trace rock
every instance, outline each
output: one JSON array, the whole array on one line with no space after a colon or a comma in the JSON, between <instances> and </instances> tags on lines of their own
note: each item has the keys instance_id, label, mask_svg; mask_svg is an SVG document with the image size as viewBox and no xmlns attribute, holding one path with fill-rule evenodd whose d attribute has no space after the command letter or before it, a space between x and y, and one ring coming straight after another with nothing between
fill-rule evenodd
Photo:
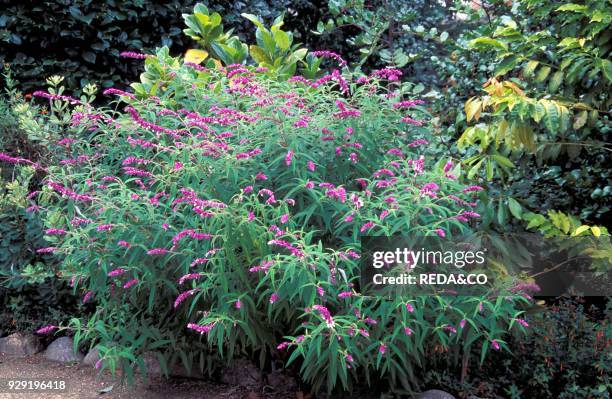
<instances>
[{"instance_id":1,"label":"rock","mask_svg":"<svg viewBox=\"0 0 612 399\"><path fill-rule=\"evenodd\" d=\"M28 356L40 352L43 348L42 344L37 336L30 334L17 332L4 338L0 338L0 353L13 356Z\"/></svg>"},{"instance_id":2,"label":"rock","mask_svg":"<svg viewBox=\"0 0 612 399\"><path fill-rule=\"evenodd\" d=\"M156 377L162 375L161 365L158 359L157 352L150 351L142 354L142 358L144 363L146 367L147 375L152 377Z\"/></svg>"},{"instance_id":3,"label":"rock","mask_svg":"<svg viewBox=\"0 0 612 399\"><path fill-rule=\"evenodd\" d=\"M60 337L51 343L44 352L44 356L47 360L64 363L75 362L81 362L84 357L80 352L74 352L73 348L74 340L70 337Z\"/></svg>"},{"instance_id":4,"label":"rock","mask_svg":"<svg viewBox=\"0 0 612 399\"><path fill-rule=\"evenodd\" d=\"M455 399L455 397L447 392L435 389L431 390L429 390L419 394L414 398L416 399Z\"/></svg>"},{"instance_id":5,"label":"rock","mask_svg":"<svg viewBox=\"0 0 612 399\"><path fill-rule=\"evenodd\" d=\"M246 360L238 359L230 366L225 368L222 373L221 380L224 383L230 385L250 388L255 389L261 387L261 371L254 365Z\"/></svg>"},{"instance_id":6,"label":"rock","mask_svg":"<svg viewBox=\"0 0 612 399\"><path fill-rule=\"evenodd\" d=\"M297 384L294 378L286 374L281 370L276 370L267 375L267 379L268 385L277 390L291 390L296 388Z\"/></svg>"},{"instance_id":7,"label":"rock","mask_svg":"<svg viewBox=\"0 0 612 399\"><path fill-rule=\"evenodd\" d=\"M82 363L88 366L95 367L95 365L98 361L100 358L99 350L97 348L93 348L88 351L88 352L84 358Z\"/></svg>"}]
</instances>

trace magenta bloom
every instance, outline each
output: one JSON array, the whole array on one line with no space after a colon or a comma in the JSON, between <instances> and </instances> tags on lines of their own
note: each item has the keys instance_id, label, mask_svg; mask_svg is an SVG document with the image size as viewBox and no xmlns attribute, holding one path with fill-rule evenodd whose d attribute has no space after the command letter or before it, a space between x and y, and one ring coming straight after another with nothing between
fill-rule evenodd
<instances>
[{"instance_id":1,"label":"magenta bloom","mask_svg":"<svg viewBox=\"0 0 612 399\"><path fill-rule=\"evenodd\" d=\"M411 328L409 327L405 327L404 330L405 334L408 336L412 335L413 332Z\"/></svg>"},{"instance_id":2,"label":"magenta bloom","mask_svg":"<svg viewBox=\"0 0 612 399\"><path fill-rule=\"evenodd\" d=\"M178 282L179 285L182 285L185 281L190 280L199 279L202 275L199 273L191 273L189 274L188 274L181 276Z\"/></svg>"},{"instance_id":3,"label":"magenta bloom","mask_svg":"<svg viewBox=\"0 0 612 399\"><path fill-rule=\"evenodd\" d=\"M209 260L205 258L196 258L190 265L190 267L193 267L200 264L206 263Z\"/></svg>"},{"instance_id":4,"label":"magenta bloom","mask_svg":"<svg viewBox=\"0 0 612 399\"><path fill-rule=\"evenodd\" d=\"M316 166L315 166L314 162L313 162L309 160L307 163L307 169L310 171L315 171Z\"/></svg>"},{"instance_id":5,"label":"magenta bloom","mask_svg":"<svg viewBox=\"0 0 612 399\"><path fill-rule=\"evenodd\" d=\"M48 325L37 330L36 333L37 334L41 334L41 335L50 333L51 332L59 328L58 326L52 325Z\"/></svg>"},{"instance_id":6,"label":"magenta bloom","mask_svg":"<svg viewBox=\"0 0 612 399\"><path fill-rule=\"evenodd\" d=\"M147 251L147 254L150 255L156 255L165 254L169 252L167 249L159 248L155 248Z\"/></svg>"},{"instance_id":7,"label":"magenta bloom","mask_svg":"<svg viewBox=\"0 0 612 399\"><path fill-rule=\"evenodd\" d=\"M201 325L193 323L187 323L187 328L195 331L201 334L201 335L209 332L214 327L215 323L210 323L206 325Z\"/></svg>"},{"instance_id":8,"label":"magenta bloom","mask_svg":"<svg viewBox=\"0 0 612 399\"><path fill-rule=\"evenodd\" d=\"M55 247L47 247L45 248L41 248L36 251L38 253L53 253L57 251L59 249Z\"/></svg>"},{"instance_id":9,"label":"magenta bloom","mask_svg":"<svg viewBox=\"0 0 612 399\"><path fill-rule=\"evenodd\" d=\"M284 341L278 345L276 349L279 350L283 350L287 348L290 344L290 342L288 341Z\"/></svg>"},{"instance_id":10,"label":"magenta bloom","mask_svg":"<svg viewBox=\"0 0 612 399\"><path fill-rule=\"evenodd\" d=\"M135 278L130 280L123 285L123 289L127 289L138 283L138 279Z\"/></svg>"},{"instance_id":11,"label":"magenta bloom","mask_svg":"<svg viewBox=\"0 0 612 399\"><path fill-rule=\"evenodd\" d=\"M324 58L328 58L333 59L337 61L340 67L343 67L347 65L347 62L338 54L334 52L327 50L317 50L319 51L314 51L310 53L311 55Z\"/></svg>"},{"instance_id":12,"label":"magenta bloom","mask_svg":"<svg viewBox=\"0 0 612 399\"><path fill-rule=\"evenodd\" d=\"M187 297L188 297L196 293L200 289L191 289L180 294L176 299L173 306L175 310Z\"/></svg>"},{"instance_id":13,"label":"magenta bloom","mask_svg":"<svg viewBox=\"0 0 612 399\"><path fill-rule=\"evenodd\" d=\"M285 162L287 166L289 166L291 165L294 154L293 151L289 150L286 155L285 158Z\"/></svg>"},{"instance_id":14,"label":"magenta bloom","mask_svg":"<svg viewBox=\"0 0 612 399\"><path fill-rule=\"evenodd\" d=\"M412 304L408 303L406 303L406 308L408 312L413 313L415 309L414 308Z\"/></svg>"},{"instance_id":15,"label":"magenta bloom","mask_svg":"<svg viewBox=\"0 0 612 399\"><path fill-rule=\"evenodd\" d=\"M366 223L360 228L360 232L364 232L372 228L376 224L372 221L370 221Z\"/></svg>"},{"instance_id":16,"label":"magenta bloom","mask_svg":"<svg viewBox=\"0 0 612 399\"><path fill-rule=\"evenodd\" d=\"M57 228L52 228L45 230L45 234L48 235L62 235L66 233L66 230Z\"/></svg>"},{"instance_id":17,"label":"magenta bloom","mask_svg":"<svg viewBox=\"0 0 612 399\"><path fill-rule=\"evenodd\" d=\"M517 318L516 321L521 325L526 328L530 327L529 326L528 322L526 320Z\"/></svg>"},{"instance_id":18,"label":"magenta bloom","mask_svg":"<svg viewBox=\"0 0 612 399\"><path fill-rule=\"evenodd\" d=\"M457 332L456 328L450 325L445 325L444 327L443 325L443 330L449 332L449 334L456 334Z\"/></svg>"},{"instance_id":19,"label":"magenta bloom","mask_svg":"<svg viewBox=\"0 0 612 399\"><path fill-rule=\"evenodd\" d=\"M120 56L125 58L140 59L145 59L148 57L154 57L151 55L143 54L130 51L125 51L120 53Z\"/></svg>"},{"instance_id":20,"label":"magenta bloom","mask_svg":"<svg viewBox=\"0 0 612 399\"><path fill-rule=\"evenodd\" d=\"M93 291L88 291L84 296L82 300L82 303L86 303L92 298L94 294Z\"/></svg>"},{"instance_id":21,"label":"magenta bloom","mask_svg":"<svg viewBox=\"0 0 612 399\"><path fill-rule=\"evenodd\" d=\"M469 186L463 189L462 192L466 193L476 191L484 190L481 186L475 185L471 185L473 186Z\"/></svg>"},{"instance_id":22,"label":"magenta bloom","mask_svg":"<svg viewBox=\"0 0 612 399\"><path fill-rule=\"evenodd\" d=\"M312 309L318 312L320 316L324 319L328 328L332 328L334 325L334 321L329 311L325 306L319 305L313 305Z\"/></svg>"},{"instance_id":23,"label":"magenta bloom","mask_svg":"<svg viewBox=\"0 0 612 399\"><path fill-rule=\"evenodd\" d=\"M113 224L105 224L97 226L97 231L108 231L112 229L113 228Z\"/></svg>"},{"instance_id":24,"label":"magenta bloom","mask_svg":"<svg viewBox=\"0 0 612 399\"><path fill-rule=\"evenodd\" d=\"M500 350L500 346L498 342L496 340L492 340L491 342L491 346L496 350Z\"/></svg>"},{"instance_id":25,"label":"magenta bloom","mask_svg":"<svg viewBox=\"0 0 612 399\"><path fill-rule=\"evenodd\" d=\"M387 345L383 343L381 343L379 347L379 354L380 352L383 356L385 354L387 347Z\"/></svg>"},{"instance_id":26,"label":"magenta bloom","mask_svg":"<svg viewBox=\"0 0 612 399\"><path fill-rule=\"evenodd\" d=\"M275 292L270 296L269 301L270 304L274 304L279 298L279 295Z\"/></svg>"},{"instance_id":27,"label":"magenta bloom","mask_svg":"<svg viewBox=\"0 0 612 399\"><path fill-rule=\"evenodd\" d=\"M126 269L118 268L119 269L115 269L109 272L108 272L107 276L110 277L116 277L121 275L127 272L127 270Z\"/></svg>"},{"instance_id":28,"label":"magenta bloom","mask_svg":"<svg viewBox=\"0 0 612 399\"><path fill-rule=\"evenodd\" d=\"M439 228L434 230L434 233L440 237L445 237L445 231L442 229Z\"/></svg>"},{"instance_id":29,"label":"magenta bloom","mask_svg":"<svg viewBox=\"0 0 612 399\"><path fill-rule=\"evenodd\" d=\"M283 214L280 219L281 223L282 224L286 224L289 219L289 215L287 214Z\"/></svg>"},{"instance_id":30,"label":"magenta bloom","mask_svg":"<svg viewBox=\"0 0 612 399\"><path fill-rule=\"evenodd\" d=\"M353 292L351 291L342 291L344 292L340 292L338 295L339 298L345 298L353 296Z\"/></svg>"}]
</instances>

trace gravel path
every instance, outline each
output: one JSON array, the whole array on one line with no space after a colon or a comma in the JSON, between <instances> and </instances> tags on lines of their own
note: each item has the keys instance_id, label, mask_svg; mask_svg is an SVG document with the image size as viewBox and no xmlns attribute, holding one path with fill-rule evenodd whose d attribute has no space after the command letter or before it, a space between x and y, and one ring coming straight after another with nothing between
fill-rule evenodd
<instances>
[{"instance_id":1,"label":"gravel path","mask_svg":"<svg viewBox=\"0 0 612 399\"><path fill-rule=\"evenodd\" d=\"M253 399L298 399L304 397L299 393L280 393L261 396L252 392L248 392L238 387L214 384L209 382L184 379L156 380L146 383L139 381L133 386L121 386L112 380L110 375L100 376L96 370L89 367L77 365L66 365L48 361L39 354L22 358L11 357L0 354L0 379L20 378L39 379L56 379L66 381L67 391L57 394L30 391L18 394L0 392L0 399L93 399L184 399L210 399L214 398L225 399L240 399L244 398ZM99 391L112 386L112 390L103 394Z\"/></svg>"}]
</instances>

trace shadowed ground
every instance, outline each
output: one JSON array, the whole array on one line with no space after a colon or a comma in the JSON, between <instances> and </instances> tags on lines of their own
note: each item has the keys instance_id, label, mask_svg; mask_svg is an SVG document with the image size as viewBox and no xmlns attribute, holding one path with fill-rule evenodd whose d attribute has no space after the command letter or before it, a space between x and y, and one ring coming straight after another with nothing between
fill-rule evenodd
<instances>
[{"instance_id":1,"label":"shadowed ground","mask_svg":"<svg viewBox=\"0 0 612 399\"><path fill-rule=\"evenodd\" d=\"M242 388L207 382L186 379L152 380L147 384L139 380L135 386L121 386L113 381L110 375L99 376L97 371L90 367L75 365L67 365L48 361L40 354L21 358L5 356L0 354L0 378L56 379L65 381L68 387L67 391L56 394L52 394L48 391L37 393L32 391L16 394L0 392L0 399L33 399L37 398L52 399L116 399L124 398L129 399L180 399L203 398L238 399L245 398L254 399L259 398L263 399L302 398L302 394L290 393L279 393L260 395L247 391ZM113 385L113 389L105 393L99 392Z\"/></svg>"}]
</instances>

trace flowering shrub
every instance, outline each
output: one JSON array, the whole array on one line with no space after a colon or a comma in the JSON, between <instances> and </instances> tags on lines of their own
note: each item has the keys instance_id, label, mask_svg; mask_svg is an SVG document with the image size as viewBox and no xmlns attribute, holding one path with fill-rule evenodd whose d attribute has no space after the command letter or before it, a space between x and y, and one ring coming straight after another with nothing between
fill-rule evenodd
<instances>
[{"instance_id":1,"label":"flowering shrub","mask_svg":"<svg viewBox=\"0 0 612 399\"><path fill-rule=\"evenodd\" d=\"M63 258L61 275L82 295L82 302L97 302L97 312L86 320L74 319L67 328L74 328L76 340L98 344L103 358L98 367L122 368L129 378L136 367L144 369L143 352L159 351L163 369L175 361L212 371L217 360L241 355L301 364L300 375L316 389L325 384L329 390L340 384L346 390L354 381L384 378L393 386L410 387L409 378L425 353L481 345L482 359L489 350L507 349L504 336L508 329L524 330L527 324L521 317L522 296L472 297L393 297L364 295L358 291L360 235L408 234L449 236L469 231L477 187L461 185L457 180L460 170L445 160L426 159L428 134L420 101L402 99L394 84L401 72L387 69L357 79L335 72L314 82L297 76L283 83L268 77L267 69L232 65L214 70L182 62L161 49L155 56L145 57L148 70L140 84L156 90L137 90L137 95L110 88L105 94L117 96L117 111L96 109L79 100L47 93L36 93L53 103L74 104L70 125L57 145L58 163L47 168L47 181L32 210L41 212L46 223L48 247L39 249ZM40 332L56 331L51 325Z\"/></svg>"}]
</instances>

